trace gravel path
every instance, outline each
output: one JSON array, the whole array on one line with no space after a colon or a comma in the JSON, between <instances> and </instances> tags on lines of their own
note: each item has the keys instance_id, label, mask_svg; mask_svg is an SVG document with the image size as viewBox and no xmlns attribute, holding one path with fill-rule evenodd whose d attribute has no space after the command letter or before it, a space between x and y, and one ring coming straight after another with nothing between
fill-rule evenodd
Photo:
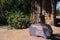
<instances>
[{"instance_id":1,"label":"gravel path","mask_svg":"<svg viewBox=\"0 0 60 40\"><path fill-rule=\"evenodd\" d=\"M20 30L21 29L17 30L17 29L10 29L9 30L5 28L0 28L0 40L48 40L48 39L42 38L42 37L34 37L34 36L31 36L29 35L29 28L26 29ZM53 28L53 32L54 34L60 35L60 29L59 28L54 28L54 27L52 27ZM59 38L60 38L60 36L59 36L59 38L55 40L58 40L58 39L60 40ZM49 39L49 40L52 40L52 39ZM56 37L57 38L57 37ZM53 39L54 39L54 38Z\"/></svg>"}]
</instances>

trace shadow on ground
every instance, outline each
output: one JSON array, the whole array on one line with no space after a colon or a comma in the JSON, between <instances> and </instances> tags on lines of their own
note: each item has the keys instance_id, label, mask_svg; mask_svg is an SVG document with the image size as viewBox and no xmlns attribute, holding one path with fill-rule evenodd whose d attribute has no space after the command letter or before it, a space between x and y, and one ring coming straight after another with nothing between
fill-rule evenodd
<instances>
[{"instance_id":1,"label":"shadow on ground","mask_svg":"<svg viewBox=\"0 0 60 40\"><path fill-rule=\"evenodd\" d=\"M60 19L58 18L56 18L55 22L55 26L60 27Z\"/></svg>"},{"instance_id":2,"label":"shadow on ground","mask_svg":"<svg viewBox=\"0 0 60 40\"><path fill-rule=\"evenodd\" d=\"M58 34L54 34L49 38L47 39L54 40L60 40L60 33Z\"/></svg>"}]
</instances>

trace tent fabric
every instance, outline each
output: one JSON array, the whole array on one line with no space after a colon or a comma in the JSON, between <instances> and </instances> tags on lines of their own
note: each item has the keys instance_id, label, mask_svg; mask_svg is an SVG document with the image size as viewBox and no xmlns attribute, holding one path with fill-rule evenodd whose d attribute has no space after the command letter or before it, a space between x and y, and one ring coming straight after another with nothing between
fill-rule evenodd
<instances>
[{"instance_id":1,"label":"tent fabric","mask_svg":"<svg viewBox=\"0 0 60 40\"><path fill-rule=\"evenodd\" d=\"M38 24L31 24L30 28L29 29L30 35L33 36L40 36L46 38L50 37L53 31L52 30L51 26L46 24L40 24L42 23Z\"/></svg>"}]
</instances>

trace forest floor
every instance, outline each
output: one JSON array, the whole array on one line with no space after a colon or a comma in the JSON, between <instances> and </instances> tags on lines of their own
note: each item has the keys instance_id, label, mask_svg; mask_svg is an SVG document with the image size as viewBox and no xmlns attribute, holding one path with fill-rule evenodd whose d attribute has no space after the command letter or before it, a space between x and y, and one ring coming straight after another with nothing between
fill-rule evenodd
<instances>
[{"instance_id":1,"label":"forest floor","mask_svg":"<svg viewBox=\"0 0 60 40\"><path fill-rule=\"evenodd\" d=\"M52 26L54 37L53 35L51 39L47 39L40 37L30 36L29 33L29 28L25 29L12 29L6 28L9 26L0 26L0 40L60 40L60 27L56 27Z\"/></svg>"}]
</instances>

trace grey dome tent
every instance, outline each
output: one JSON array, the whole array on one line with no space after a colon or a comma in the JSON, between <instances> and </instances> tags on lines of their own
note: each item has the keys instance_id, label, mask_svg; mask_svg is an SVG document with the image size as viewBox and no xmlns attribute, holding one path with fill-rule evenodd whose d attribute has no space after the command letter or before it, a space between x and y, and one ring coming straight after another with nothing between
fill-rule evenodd
<instances>
[{"instance_id":1,"label":"grey dome tent","mask_svg":"<svg viewBox=\"0 0 60 40\"><path fill-rule=\"evenodd\" d=\"M52 32L52 27L51 29L50 25L46 24L39 23L41 24L32 24L30 27L29 31L31 36L40 36L44 38L47 38L51 36L53 31Z\"/></svg>"}]
</instances>

